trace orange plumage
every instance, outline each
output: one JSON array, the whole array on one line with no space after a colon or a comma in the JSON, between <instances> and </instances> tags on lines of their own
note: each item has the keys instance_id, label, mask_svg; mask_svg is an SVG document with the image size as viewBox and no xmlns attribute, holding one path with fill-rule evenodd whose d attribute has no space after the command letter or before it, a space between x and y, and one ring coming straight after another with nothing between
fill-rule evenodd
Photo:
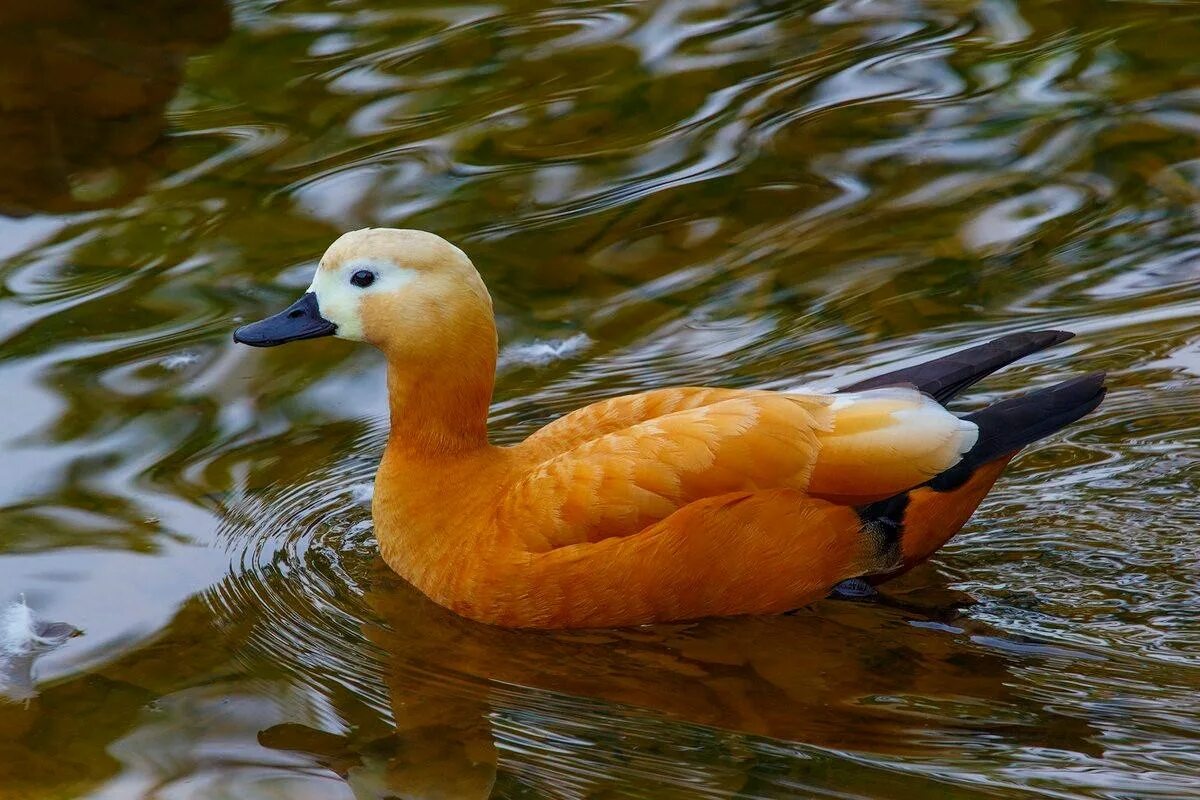
<instances>
[{"instance_id":1,"label":"orange plumage","mask_svg":"<svg viewBox=\"0 0 1200 800\"><path fill-rule=\"evenodd\" d=\"M381 554L393 569L439 603L475 620L516 627L618 626L707 616L780 612L820 599L845 578L885 579L932 555L965 522L1016 450L1092 410L1104 394L1100 377L1090 376L958 418L940 404L962 388L1012 360L1065 338L1057 332L1020 334L836 393L684 388L663 389L602 401L564 416L513 447L495 447L486 440L486 415L494 378L496 339L489 297L465 254L430 233L370 229L345 235L325 254L309 295L283 314L238 330L237 340L263 346L330 333L373 343L388 356L392 433L378 473L373 511Z\"/></svg>"}]
</instances>

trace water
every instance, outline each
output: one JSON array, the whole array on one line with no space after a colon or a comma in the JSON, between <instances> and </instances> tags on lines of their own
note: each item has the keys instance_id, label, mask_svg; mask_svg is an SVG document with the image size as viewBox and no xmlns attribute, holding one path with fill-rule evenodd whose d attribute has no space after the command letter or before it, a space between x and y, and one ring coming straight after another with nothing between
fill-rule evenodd
<instances>
[{"instance_id":1,"label":"water","mask_svg":"<svg viewBox=\"0 0 1200 800\"><path fill-rule=\"evenodd\" d=\"M89 4L10 2L0 12L0 453L0 606L24 599L40 618L85 631L36 659L19 701L0 705L0 798L677 798L1200 797L1200 505L1200 60L1200 10L1185 4L1138 2L542 2L448 3L167 0ZM346 228L390 224L431 229L466 247L493 289L505 348L493 416L495 439L511 443L576 404L673 382L772 387L844 380L1019 329L1065 326L1080 337L974 388L961 408L1090 369L1110 369L1112 390L1101 411L1020 457L960 537L876 604L823 603L792 615L600 633L528 634L481 628L434 607L387 572L374 551L367 502L386 421L381 359L371 351L328 339L264 353L231 345L230 329L292 301L327 243Z\"/></svg>"}]
</instances>

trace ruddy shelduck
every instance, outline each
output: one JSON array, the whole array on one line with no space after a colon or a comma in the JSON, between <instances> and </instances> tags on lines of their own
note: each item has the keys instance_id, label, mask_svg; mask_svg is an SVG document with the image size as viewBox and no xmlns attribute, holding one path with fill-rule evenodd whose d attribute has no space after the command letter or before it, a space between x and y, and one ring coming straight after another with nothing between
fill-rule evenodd
<instances>
[{"instance_id":1,"label":"ruddy shelduck","mask_svg":"<svg viewBox=\"0 0 1200 800\"><path fill-rule=\"evenodd\" d=\"M960 529L1017 451L1083 416L1099 404L1106 389L1100 372L1000 402L960 418L943 407L957 393L1010 362L1071 337L1058 331L1020 333L831 392L746 390L696 387L660 388L594 403L557 419L513 447L490 444L487 425L497 360L497 337L490 294L466 253L434 234L415 230L365 229L341 235L323 255L308 292L284 312L236 330L235 341L259 347L330 335L373 344L387 356L391 432L376 478L372 512L381 555L394 570L432 599L466 617L503 626L541 628L624 626L714 616L785 612L827 596L837 587L864 588L900 574L926 559Z\"/></svg>"}]
</instances>

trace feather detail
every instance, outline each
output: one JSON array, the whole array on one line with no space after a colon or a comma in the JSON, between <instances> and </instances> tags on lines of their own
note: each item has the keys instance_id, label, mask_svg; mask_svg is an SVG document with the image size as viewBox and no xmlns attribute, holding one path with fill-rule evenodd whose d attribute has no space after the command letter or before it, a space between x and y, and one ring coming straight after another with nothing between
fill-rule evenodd
<instances>
[{"instance_id":1,"label":"feather detail","mask_svg":"<svg viewBox=\"0 0 1200 800\"><path fill-rule=\"evenodd\" d=\"M498 511L507 528L526 532L527 541L543 549L630 535L662 519L694 501L731 492L775 488L805 489L820 449L818 434L830 428L830 397L726 391L724 398L654 417L583 442L542 462L509 490ZM653 407L678 407L703 396L694 394L686 397L629 400L640 415ZM585 419L611 420L620 417L619 407L611 403L575 418L575 424ZM573 438L560 426L558 443Z\"/></svg>"}]
</instances>

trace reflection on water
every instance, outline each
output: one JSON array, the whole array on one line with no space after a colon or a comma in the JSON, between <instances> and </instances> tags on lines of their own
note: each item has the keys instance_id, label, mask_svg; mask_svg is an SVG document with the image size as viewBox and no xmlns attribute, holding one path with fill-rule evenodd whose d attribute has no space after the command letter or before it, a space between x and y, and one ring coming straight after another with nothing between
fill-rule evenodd
<instances>
[{"instance_id":1,"label":"reflection on water","mask_svg":"<svg viewBox=\"0 0 1200 800\"><path fill-rule=\"evenodd\" d=\"M152 175L161 170L165 107L181 85L186 56L227 36L230 16L222 0L133 2L94 4L30 0L9 0L0 13L0 211L14 217L39 212L60 213L122 204L141 192Z\"/></svg>"},{"instance_id":2,"label":"reflection on water","mask_svg":"<svg viewBox=\"0 0 1200 800\"><path fill-rule=\"evenodd\" d=\"M0 705L0 797L930 797L1177 797L1200 793L1200 622L1196 433L1200 432L1200 110L1199 13L1186 6L1139 2L726 2L411 4L384 0L88 4L51 0L0 9L0 271L0 386L11 423L0 429L0 605L25 595L43 618L69 620L88 634L42 656L26 702ZM376 557L367 507L386 411L378 356L336 341L316 341L282 353L233 349L230 327L295 297L323 248L340 230L374 223L431 228L467 247L493 290L505 349L493 417L497 440L514 441L567 408L616 393L672 383L782 386L847 379L1017 329L1066 326L1081 336L975 388L963 407L1082 369L1109 368L1114 388L1100 412L1018 460L962 537L878 603L825 603L792 615L600 633L530 634L488 629L447 615L392 577Z\"/></svg>"}]
</instances>

